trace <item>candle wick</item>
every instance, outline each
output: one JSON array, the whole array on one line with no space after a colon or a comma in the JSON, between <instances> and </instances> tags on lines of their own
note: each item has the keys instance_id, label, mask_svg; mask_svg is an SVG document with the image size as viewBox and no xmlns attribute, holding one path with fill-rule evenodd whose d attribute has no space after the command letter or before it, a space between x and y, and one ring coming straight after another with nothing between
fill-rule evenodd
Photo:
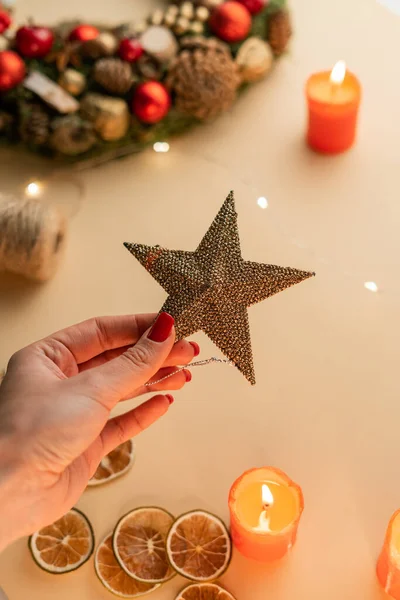
<instances>
[{"instance_id":1,"label":"candle wick","mask_svg":"<svg viewBox=\"0 0 400 600\"><path fill-rule=\"evenodd\" d=\"M262 532L266 532L270 531L269 523L270 521L269 512L270 504L264 503L263 506L263 511L262 511L260 516L258 525L256 529L258 531Z\"/></svg>"}]
</instances>

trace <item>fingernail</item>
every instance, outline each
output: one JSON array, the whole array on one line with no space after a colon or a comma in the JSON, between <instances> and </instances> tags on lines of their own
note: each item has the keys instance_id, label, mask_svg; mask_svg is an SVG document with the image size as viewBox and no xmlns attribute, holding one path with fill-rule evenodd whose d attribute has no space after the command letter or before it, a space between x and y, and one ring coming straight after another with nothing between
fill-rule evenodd
<instances>
[{"instance_id":1,"label":"fingernail","mask_svg":"<svg viewBox=\"0 0 400 600\"><path fill-rule=\"evenodd\" d=\"M173 396L169 394L167 394L166 397L170 405L172 405L173 404L175 400Z\"/></svg>"},{"instance_id":2,"label":"fingernail","mask_svg":"<svg viewBox=\"0 0 400 600\"><path fill-rule=\"evenodd\" d=\"M184 374L186 379L186 382L190 382L192 379L192 375L191 371L187 370L184 370Z\"/></svg>"},{"instance_id":3,"label":"fingernail","mask_svg":"<svg viewBox=\"0 0 400 600\"><path fill-rule=\"evenodd\" d=\"M194 351L194 356L197 357L200 353L200 346L195 342L192 341L188 343L193 347Z\"/></svg>"},{"instance_id":4,"label":"fingernail","mask_svg":"<svg viewBox=\"0 0 400 600\"><path fill-rule=\"evenodd\" d=\"M165 342L168 338L171 332L174 325L174 318L166 312L161 312L158 316L155 322L148 335L148 339L152 341L160 343Z\"/></svg>"}]
</instances>

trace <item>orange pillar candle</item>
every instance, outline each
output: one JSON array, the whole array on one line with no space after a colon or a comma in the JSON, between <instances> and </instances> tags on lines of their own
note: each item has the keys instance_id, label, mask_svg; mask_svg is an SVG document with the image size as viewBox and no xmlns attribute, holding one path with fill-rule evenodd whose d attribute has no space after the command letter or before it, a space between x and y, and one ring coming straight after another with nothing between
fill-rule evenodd
<instances>
[{"instance_id":1,"label":"orange pillar candle","mask_svg":"<svg viewBox=\"0 0 400 600\"><path fill-rule=\"evenodd\" d=\"M339 61L331 72L322 72L312 75L309 79L306 86L306 93L308 105L308 127L307 140L310 147L319 152L333 154L340 153L350 148L354 143L356 134L358 115L361 98L361 86L355 75L347 71L344 61Z\"/></svg>"},{"instance_id":2,"label":"orange pillar candle","mask_svg":"<svg viewBox=\"0 0 400 600\"><path fill-rule=\"evenodd\" d=\"M377 565L377 574L379 582L387 594L396 600L400 600L400 509L392 517L389 523L383 547Z\"/></svg>"},{"instance_id":3,"label":"orange pillar candle","mask_svg":"<svg viewBox=\"0 0 400 600\"><path fill-rule=\"evenodd\" d=\"M241 476L232 486L229 498L229 507L231 519L231 532L234 545L246 557L264 562L269 562L282 558L292 546L296 540L298 525L304 506L302 491L285 473L272 467L249 470Z\"/></svg>"}]
</instances>

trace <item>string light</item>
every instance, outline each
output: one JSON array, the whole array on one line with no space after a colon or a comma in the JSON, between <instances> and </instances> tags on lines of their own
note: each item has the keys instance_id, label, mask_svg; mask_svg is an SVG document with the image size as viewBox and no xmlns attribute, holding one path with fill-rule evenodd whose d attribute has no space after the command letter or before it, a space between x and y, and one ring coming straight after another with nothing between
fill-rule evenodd
<instances>
[{"instance_id":1,"label":"string light","mask_svg":"<svg viewBox=\"0 0 400 600\"><path fill-rule=\"evenodd\" d=\"M268 200L264 197L259 197L257 201L258 206L263 209L266 209L268 206Z\"/></svg>"},{"instance_id":2,"label":"string light","mask_svg":"<svg viewBox=\"0 0 400 600\"><path fill-rule=\"evenodd\" d=\"M26 186L25 191L25 195L30 198L36 198L40 196L42 192L42 185L38 182L31 182Z\"/></svg>"},{"instance_id":3,"label":"string light","mask_svg":"<svg viewBox=\"0 0 400 600\"><path fill-rule=\"evenodd\" d=\"M155 144L154 142L153 148L156 153L165 153L169 152L170 148L170 146L168 142L156 142Z\"/></svg>"},{"instance_id":4,"label":"string light","mask_svg":"<svg viewBox=\"0 0 400 600\"><path fill-rule=\"evenodd\" d=\"M378 292L378 287L376 283L371 281L364 283L364 287L368 290L375 293L376 292Z\"/></svg>"}]
</instances>

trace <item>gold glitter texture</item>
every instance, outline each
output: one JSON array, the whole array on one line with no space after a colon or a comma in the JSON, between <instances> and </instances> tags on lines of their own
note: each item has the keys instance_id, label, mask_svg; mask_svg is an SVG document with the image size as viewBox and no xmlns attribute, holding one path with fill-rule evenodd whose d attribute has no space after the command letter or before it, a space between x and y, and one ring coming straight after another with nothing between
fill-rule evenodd
<instances>
[{"instance_id":1,"label":"gold glitter texture","mask_svg":"<svg viewBox=\"0 0 400 600\"><path fill-rule=\"evenodd\" d=\"M164 249L158 246L149 246L131 243L123 244L127 248L166 291L169 296L162 309L175 317L177 340L185 338L201 330L205 332L226 357L231 360L251 384L255 384L255 377L247 309L248 307L309 278L315 274L295 269L244 261L241 255L239 233L233 192L231 192L196 251L190 252Z\"/></svg>"}]
</instances>

